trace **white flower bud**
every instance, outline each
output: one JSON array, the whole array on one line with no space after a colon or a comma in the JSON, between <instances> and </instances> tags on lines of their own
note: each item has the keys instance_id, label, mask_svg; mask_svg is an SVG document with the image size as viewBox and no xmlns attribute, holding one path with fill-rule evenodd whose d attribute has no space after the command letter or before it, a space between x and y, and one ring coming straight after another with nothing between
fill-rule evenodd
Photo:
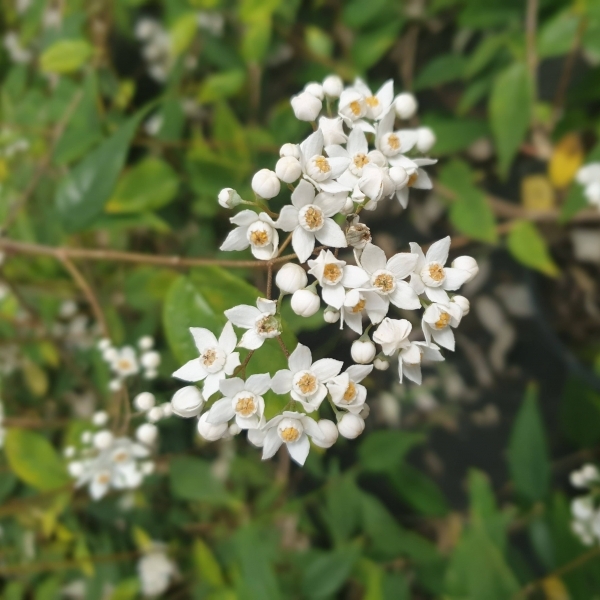
<instances>
[{"instance_id":1,"label":"white flower bud","mask_svg":"<svg viewBox=\"0 0 600 600\"><path fill-rule=\"evenodd\" d=\"M399 166L394 166L389 169L389 176L392 181L397 189L401 189L405 187L408 183L410 177L407 172L403 167Z\"/></svg>"},{"instance_id":2,"label":"white flower bud","mask_svg":"<svg viewBox=\"0 0 600 600\"><path fill-rule=\"evenodd\" d=\"M324 80L322 85L323 91L325 95L332 99L337 99L341 94L343 90L343 81L339 76L335 75L328 75Z\"/></svg>"},{"instance_id":3,"label":"white flower bud","mask_svg":"<svg viewBox=\"0 0 600 600\"><path fill-rule=\"evenodd\" d=\"M134 407L138 410L143 412L147 411L151 409L155 406L155 398L153 394L149 392L142 392L136 396L133 400Z\"/></svg>"},{"instance_id":4,"label":"white flower bud","mask_svg":"<svg viewBox=\"0 0 600 600\"><path fill-rule=\"evenodd\" d=\"M419 127L417 130L417 138L416 147L421 153L426 153L435 145L436 141L436 137L433 131L428 127Z\"/></svg>"},{"instance_id":5,"label":"white flower bud","mask_svg":"<svg viewBox=\"0 0 600 600\"><path fill-rule=\"evenodd\" d=\"M354 200L350 197L348 197L345 202L345 203L341 209L340 208L340 213L344 215L349 215L353 213L355 209Z\"/></svg>"},{"instance_id":6,"label":"white flower bud","mask_svg":"<svg viewBox=\"0 0 600 600\"><path fill-rule=\"evenodd\" d=\"M222 438L227 431L228 433L228 424L227 422L216 425L207 422L208 412L206 412L199 419L197 428L200 435L202 437L208 441L216 441Z\"/></svg>"},{"instance_id":7,"label":"white flower bud","mask_svg":"<svg viewBox=\"0 0 600 600\"><path fill-rule=\"evenodd\" d=\"M316 436L312 438L313 443L318 446L324 448L329 448L337 441L339 433L335 423L327 419L320 419L317 424L322 433L321 437L317 438Z\"/></svg>"},{"instance_id":8,"label":"white flower bud","mask_svg":"<svg viewBox=\"0 0 600 600\"><path fill-rule=\"evenodd\" d=\"M72 458L75 456L76 450L74 446L68 446L64 448L63 452L63 456L66 458Z\"/></svg>"},{"instance_id":9,"label":"white flower bud","mask_svg":"<svg viewBox=\"0 0 600 600\"><path fill-rule=\"evenodd\" d=\"M470 311L470 304L469 300L465 297L460 295L456 295L450 300L457 304L461 308L462 312L462 316L466 316Z\"/></svg>"},{"instance_id":10,"label":"white flower bud","mask_svg":"<svg viewBox=\"0 0 600 600\"><path fill-rule=\"evenodd\" d=\"M322 101L324 97L324 93L323 86L316 82L310 82L304 87L304 91L312 95Z\"/></svg>"},{"instance_id":11,"label":"white flower bud","mask_svg":"<svg viewBox=\"0 0 600 600\"><path fill-rule=\"evenodd\" d=\"M110 340L106 338L103 338L98 342L97 347L102 353L105 353L112 345Z\"/></svg>"},{"instance_id":12,"label":"white flower bud","mask_svg":"<svg viewBox=\"0 0 600 600\"><path fill-rule=\"evenodd\" d=\"M86 445L91 443L93 438L93 434L91 431L87 430L81 433L81 442Z\"/></svg>"},{"instance_id":13,"label":"white flower bud","mask_svg":"<svg viewBox=\"0 0 600 600\"><path fill-rule=\"evenodd\" d=\"M385 156L381 151L377 150L372 150L368 155L370 162L382 168L387 166L388 164L387 158Z\"/></svg>"},{"instance_id":14,"label":"white flower bud","mask_svg":"<svg viewBox=\"0 0 600 600\"><path fill-rule=\"evenodd\" d=\"M571 503L571 511L574 517L581 520L586 520L592 517L594 513L594 510L591 496L584 496L573 499Z\"/></svg>"},{"instance_id":15,"label":"white flower bud","mask_svg":"<svg viewBox=\"0 0 600 600\"><path fill-rule=\"evenodd\" d=\"M186 386L177 391L171 399L171 404L173 412L177 415L185 418L197 416L201 411L204 404L204 398L200 391L194 386Z\"/></svg>"},{"instance_id":16,"label":"white flower bud","mask_svg":"<svg viewBox=\"0 0 600 600\"><path fill-rule=\"evenodd\" d=\"M142 354L140 358L140 363L145 369L154 370L160 365L161 359L160 354L156 351L149 351Z\"/></svg>"},{"instance_id":17,"label":"white flower bud","mask_svg":"<svg viewBox=\"0 0 600 600\"><path fill-rule=\"evenodd\" d=\"M136 428L136 437L139 441L148 446L153 444L156 440L158 436L158 428L154 424L150 423L145 423Z\"/></svg>"},{"instance_id":18,"label":"white flower bud","mask_svg":"<svg viewBox=\"0 0 600 600\"><path fill-rule=\"evenodd\" d=\"M308 288L298 290L292 294L291 303L292 310L298 315L304 317L309 317L315 314L320 309L320 298L315 292Z\"/></svg>"},{"instance_id":19,"label":"white flower bud","mask_svg":"<svg viewBox=\"0 0 600 600\"><path fill-rule=\"evenodd\" d=\"M585 481L588 483L594 482L600 478L600 475L595 465L591 464L585 464L581 469L581 473Z\"/></svg>"},{"instance_id":20,"label":"white flower bud","mask_svg":"<svg viewBox=\"0 0 600 600\"><path fill-rule=\"evenodd\" d=\"M147 412L146 418L149 422L154 423L160 421L164 416L163 409L159 406L155 406Z\"/></svg>"},{"instance_id":21,"label":"white flower bud","mask_svg":"<svg viewBox=\"0 0 600 600\"><path fill-rule=\"evenodd\" d=\"M388 360L382 357L378 357L374 360L373 365L374 363L374 368L378 370L383 371L387 370L389 368L390 364Z\"/></svg>"},{"instance_id":22,"label":"white flower bud","mask_svg":"<svg viewBox=\"0 0 600 600\"><path fill-rule=\"evenodd\" d=\"M163 417L166 418L171 417L173 413L173 409L171 403L169 402L165 402L160 405L161 408L163 412Z\"/></svg>"},{"instance_id":23,"label":"white flower bud","mask_svg":"<svg viewBox=\"0 0 600 600\"><path fill-rule=\"evenodd\" d=\"M292 183L298 180L303 172L299 161L295 157L287 156L279 159L275 167L275 173L280 180L286 183Z\"/></svg>"},{"instance_id":24,"label":"white flower bud","mask_svg":"<svg viewBox=\"0 0 600 600\"><path fill-rule=\"evenodd\" d=\"M254 176L252 180L252 189L261 198L269 199L278 195L280 191L280 182L275 172L268 169L260 169Z\"/></svg>"},{"instance_id":25,"label":"white flower bud","mask_svg":"<svg viewBox=\"0 0 600 600\"><path fill-rule=\"evenodd\" d=\"M453 261L451 265L453 269L454 268L466 271L470 274L469 279L466 281L470 281L479 273L479 268L476 260L469 256L460 256Z\"/></svg>"},{"instance_id":26,"label":"white flower bud","mask_svg":"<svg viewBox=\"0 0 600 600\"><path fill-rule=\"evenodd\" d=\"M351 356L354 361L359 364L367 364L373 361L376 354L376 348L374 343L370 340L363 340L359 339L354 341L351 347Z\"/></svg>"},{"instance_id":27,"label":"white flower bud","mask_svg":"<svg viewBox=\"0 0 600 600\"><path fill-rule=\"evenodd\" d=\"M103 357L104 362L110 363L114 361L118 356L118 351L115 347L110 346L103 350L102 358Z\"/></svg>"},{"instance_id":28,"label":"white flower bud","mask_svg":"<svg viewBox=\"0 0 600 600\"><path fill-rule=\"evenodd\" d=\"M298 120L314 122L320 113L322 106L322 101L313 95L305 91L291 98L291 105L295 116Z\"/></svg>"},{"instance_id":29,"label":"white flower bud","mask_svg":"<svg viewBox=\"0 0 600 600\"><path fill-rule=\"evenodd\" d=\"M143 374L144 379L149 380L155 379L158 375L158 373L155 369L151 369L149 370L145 370Z\"/></svg>"},{"instance_id":30,"label":"white flower bud","mask_svg":"<svg viewBox=\"0 0 600 600\"><path fill-rule=\"evenodd\" d=\"M364 420L366 420L370 414L370 410L371 410L369 405L365 403L362 408L362 409L359 414L360 417Z\"/></svg>"},{"instance_id":31,"label":"white flower bud","mask_svg":"<svg viewBox=\"0 0 600 600\"><path fill-rule=\"evenodd\" d=\"M138 340L138 347L143 351L147 351L153 348L154 346L154 338L151 336L147 335L142 337Z\"/></svg>"},{"instance_id":32,"label":"white flower bud","mask_svg":"<svg viewBox=\"0 0 600 600\"><path fill-rule=\"evenodd\" d=\"M75 461L68 464L68 471L71 476L75 478L79 478L84 472L84 464L79 461Z\"/></svg>"},{"instance_id":33,"label":"white flower bud","mask_svg":"<svg viewBox=\"0 0 600 600\"><path fill-rule=\"evenodd\" d=\"M308 281L307 275L304 269L298 265L293 263L287 263L277 273L275 281L278 288L285 294L292 294L306 286Z\"/></svg>"},{"instance_id":34,"label":"white flower bud","mask_svg":"<svg viewBox=\"0 0 600 600\"><path fill-rule=\"evenodd\" d=\"M103 450L107 448L112 444L114 437L110 431L106 430L102 430L93 435L93 446L99 450Z\"/></svg>"},{"instance_id":35,"label":"white flower bud","mask_svg":"<svg viewBox=\"0 0 600 600\"><path fill-rule=\"evenodd\" d=\"M218 202L223 208L230 209L240 204L242 199L238 193L234 189L230 188L224 188L219 192L218 197Z\"/></svg>"},{"instance_id":36,"label":"white flower bud","mask_svg":"<svg viewBox=\"0 0 600 600\"><path fill-rule=\"evenodd\" d=\"M360 416L349 413L345 413L338 423L339 434L348 439L354 439L360 435L364 431L365 425L364 421Z\"/></svg>"},{"instance_id":37,"label":"white flower bud","mask_svg":"<svg viewBox=\"0 0 600 600\"><path fill-rule=\"evenodd\" d=\"M339 310L337 310L331 307L327 307L324 312L323 317L326 322L332 324L338 322L340 318L340 314Z\"/></svg>"},{"instance_id":38,"label":"white flower bud","mask_svg":"<svg viewBox=\"0 0 600 600\"><path fill-rule=\"evenodd\" d=\"M571 484L575 487L582 488L587 487L587 481L581 472L582 471L575 471L570 474L570 480Z\"/></svg>"},{"instance_id":39,"label":"white flower bud","mask_svg":"<svg viewBox=\"0 0 600 600\"><path fill-rule=\"evenodd\" d=\"M292 157L300 160L301 155L299 145L290 143L285 143L280 149L280 157Z\"/></svg>"},{"instance_id":40,"label":"white flower bud","mask_svg":"<svg viewBox=\"0 0 600 600\"><path fill-rule=\"evenodd\" d=\"M239 434L242 430L237 423L233 422L230 426L229 424L228 431L229 435L234 436Z\"/></svg>"},{"instance_id":41,"label":"white flower bud","mask_svg":"<svg viewBox=\"0 0 600 600\"><path fill-rule=\"evenodd\" d=\"M96 426L100 427L104 426L108 422L109 418L108 412L104 411L98 411L93 414L92 419L92 423Z\"/></svg>"},{"instance_id":42,"label":"white flower bud","mask_svg":"<svg viewBox=\"0 0 600 600\"><path fill-rule=\"evenodd\" d=\"M416 113L418 106L417 100L413 94L406 92L400 94L396 97L394 105L397 116L402 119L406 120L411 118Z\"/></svg>"}]
</instances>

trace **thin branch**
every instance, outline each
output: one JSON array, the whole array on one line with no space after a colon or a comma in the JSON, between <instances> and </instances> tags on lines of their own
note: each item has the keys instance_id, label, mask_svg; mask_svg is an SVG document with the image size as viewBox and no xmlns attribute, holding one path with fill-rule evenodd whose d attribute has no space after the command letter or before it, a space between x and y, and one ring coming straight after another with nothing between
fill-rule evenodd
<instances>
[{"instance_id":1,"label":"thin branch","mask_svg":"<svg viewBox=\"0 0 600 600\"><path fill-rule=\"evenodd\" d=\"M538 20L538 0L527 0L525 24L526 36L526 53L527 65L533 89L533 97L534 103L537 99L537 70L538 60L536 48L536 44Z\"/></svg>"},{"instance_id":2,"label":"thin branch","mask_svg":"<svg viewBox=\"0 0 600 600\"><path fill-rule=\"evenodd\" d=\"M283 340L281 335L280 335L276 337L282 350L287 359L288 357L289 359L290 354Z\"/></svg>"}]
</instances>

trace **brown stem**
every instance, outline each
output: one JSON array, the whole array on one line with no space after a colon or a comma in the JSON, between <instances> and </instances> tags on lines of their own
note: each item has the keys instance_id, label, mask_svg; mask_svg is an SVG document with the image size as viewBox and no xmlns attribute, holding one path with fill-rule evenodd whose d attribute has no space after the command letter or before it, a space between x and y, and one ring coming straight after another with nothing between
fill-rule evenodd
<instances>
[{"instance_id":1,"label":"brown stem","mask_svg":"<svg viewBox=\"0 0 600 600\"><path fill-rule=\"evenodd\" d=\"M277 339L282 350L287 359L288 357L289 359L290 354L280 334L278 337L277 335Z\"/></svg>"},{"instance_id":2,"label":"brown stem","mask_svg":"<svg viewBox=\"0 0 600 600\"><path fill-rule=\"evenodd\" d=\"M536 49L536 43L538 19L538 0L527 0L525 28L526 32L526 52L527 64L533 89L533 100L536 101L537 97L537 67L538 61Z\"/></svg>"},{"instance_id":3,"label":"brown stem","mask_svg":"<svg viewBox=\"0 0 600 600\"><path fill-rule=\"evenodd\" d=\"M268 264L267 279L266 294L266 298L270 300L272 295L272 288L273 270L273 266L271 261L269 261Z\"/></svg>"},{"instance_id":4,"label":"brown stem","mask_svg":"<svg viewBox=\"0 0 600 600\"><path fill-rule=\"evenodd\" d=\"M293 234L291 232L286 239L284 241L280 247L277 255L279 258L290 243L291 243Z\"/></svg>"}]
</instances>

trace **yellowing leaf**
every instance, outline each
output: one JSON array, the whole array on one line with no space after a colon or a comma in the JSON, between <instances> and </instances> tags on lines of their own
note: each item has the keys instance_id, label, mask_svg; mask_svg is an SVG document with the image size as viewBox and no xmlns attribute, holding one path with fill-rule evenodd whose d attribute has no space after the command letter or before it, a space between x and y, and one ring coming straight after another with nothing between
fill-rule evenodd
<instances>
[{"instance_id":1,"label":"yellowing leaf","mask_svg":"<svg viewBox=\"0 0 600 600\"><path fill-rule=\"evenodd\" d=\"M135 525L132 529L132 536L136 546L140 551L145 551L149 549L152 545L152 540L149 534L145 530Z\"/></svg>"},{"instance_id":2,"label":"yellowing leaf","mask_svg":"<svg viewBox=\"0 0 600 600\"><path fill-rule=\"evenodd\" d=\"M554 576L545 578L542 582L542 586L547 600L570 600L571 597L564 583L557 577Z\"/></svg>"},{"instance_id":3,"label":"yellowing leaf","mask_svg":"<svg viewBox=\"0 0 600 600\"><path fill-rule=\"evenodd\" d=\"M192 42L198 29L197 14L191 12L190 13L186 13L177 19L170 29L171 49L173 55L177 56L185 52Z\"/></svg>"},{"instance_id":4,"label":"yellowing leaf","mask_svg":"<svg viewBox=\"0 0 600 600\"><path fill-rule=\"evenodd\" d=\"M92 46L86 41L81 39L79 40L59 40L53 44L43 52L40 58L40 66L43 71L64 74L76 71L88 60L92 53Z\"/></svg>"},{"instance_id":5,"label":"yellowing leaf","mask_svg":"<svg viewBox=\"0 0 600 600\"><path fill-rule=\"evenodd\" d=\"M25 359L22 366L23 375L24 377L26 386L33 395L40 397L45 395L48 389L48 378L45 371L32 361L28 359Z\"/></svg>"},{"instance_id":6,"label":"yellowing leaf","mask_svg":"<svg viewBox=\"0 0 600 600\"><path fill-rule=\"evenodd\" d=\"M574 178L584 159L584 154L580 138L576 133L569 133L560 140L555 147L550 161L548 167L548 173L551 181L554 186L559 189L566 188Z\"/></svg>"},{"instance_id":7,"label":"yellowing leaf","mask_svg":"<svg viewBox=\"0 0 600 600\"><path fill-rule=\"evenodd\" d=\"M536 211L548 211L554 208L555 202L555 192L549 180L546 176L537 174L529 176L524 178L521 183L521 192L522 204L527 210Z\"/></svg>"},{"instance_id":8,"label":"yellowing leaf","mask_svg":"<svg viewBox=\"0 0 600 600\"><path fill-rule=\"evenodd\" d=\"M507 242L508 248L514 258L524 265L537 270L549 276L555 276L560 272L550 254L545 241L534 224L528 221L517 221L507 236Z\"/></svg>"}]
</instances>

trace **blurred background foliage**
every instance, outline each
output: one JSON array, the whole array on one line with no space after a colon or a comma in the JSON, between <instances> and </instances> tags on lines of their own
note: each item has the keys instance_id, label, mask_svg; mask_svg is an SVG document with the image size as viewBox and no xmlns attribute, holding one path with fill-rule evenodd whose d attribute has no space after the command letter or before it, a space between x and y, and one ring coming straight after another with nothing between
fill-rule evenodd
<instances>
[{"instance_id":1,"label":"blurred background foliage","mask_svg":"<svg viewBox=\"0 0 600 600\"><path fill-rule=\"evenodd\" d=\"M165 541L180 574L164 597L221 600L331 599L398 600L408 599L489 600L532 598L588 600L600 597L600 550L585 547L571 532L569 471L598 456L600 437L600 217L586 203L574 177L581 164L600 159L600 2L596 0L413 0L164 0L2 0L0 175L0 247L8 253L1 272L0 357L5 443L0 458L0 593L3 600L69 598L128 600L141 595L135 564L149 539ZM438 135L431 155L441 157L433 192L417 196L404 216L397 206L370 217L379 245L392 250L450 234L483 265L468 292L473 308L452 357L428 373L422 389L395 385L393 372L369 378L370 404L377 417L362 437L323 454L314 448L303 471L282 460L262 464L257 450L227 442L207 446L195 437L193 424L176 418L162 422L158 470L139 491L94 502L72 488L59 452L87 426L93 409L110 405L107 370L93 346L105 327L116 344L132 343L142 335L155 335L163 358L155 395L167 402L176 387L169 374L190 355L189 324L219 329L224 308L254 299L265 282L261 272L92 260L77 263L100 299L106 323L100 323L54 248L79 247L193 257L225 257L216 250L228 229L228 215L215 201L223 186L248 194L252 172L273 165L281 143L300 141L311 129L293 117L288 98L310 81L320 81L331 72L349 81L363 75L375 89L389 77L418 96L420 120ZM314 355L348 354L344 336L319 318L302 320L289 313L289 331L315 348ZM163 45L139 41L135 27L148 16L160 23ZM274 370L281 358L275 351L262 368ZM75 311L60 310L68 300L76 301Z\"/></svg>"}]
</instances>

